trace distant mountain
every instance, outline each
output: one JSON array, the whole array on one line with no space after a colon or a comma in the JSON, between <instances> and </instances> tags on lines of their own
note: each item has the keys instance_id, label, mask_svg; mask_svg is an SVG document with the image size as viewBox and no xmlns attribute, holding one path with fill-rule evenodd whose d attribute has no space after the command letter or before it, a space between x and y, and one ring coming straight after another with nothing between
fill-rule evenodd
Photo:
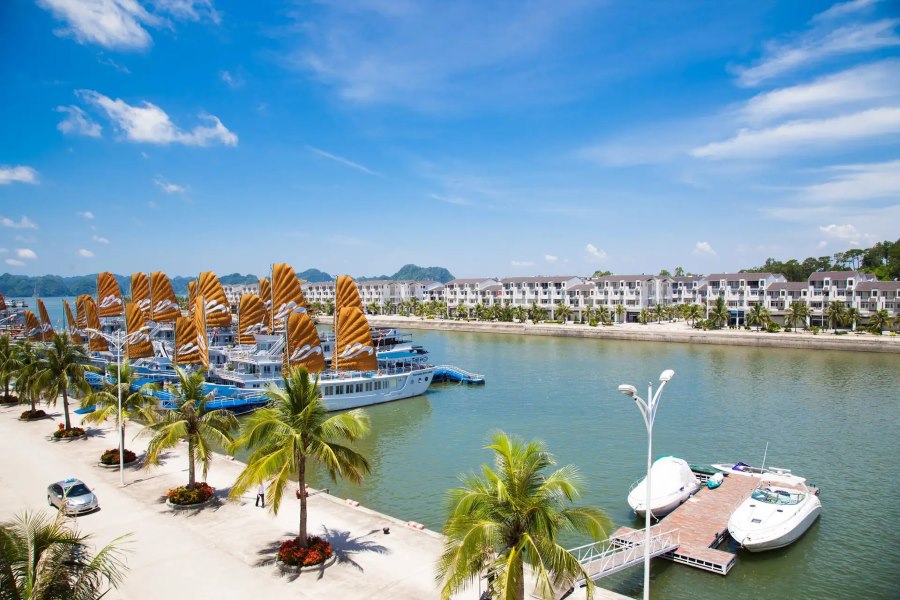
<instances>
[{"instance_id":1,"label":"distant mountain","mask_svg":"<svg viewBox=\"0 0 900 600\"><path fill-rule=\"evenodd\" d=\"M334 277L327 273L314 268L298 273L298 278L305 280L312 283L328 282L336 280Z\"/></svg>"},{"instance_id":2,"label":"distant mountain","mask_svg":"<svg viewBox=\"0 0 900 600\"><path fill-rule=\"evenodd\" d=\"M405 265L393 275L387 275L372 277L359 277L357 281L384 280L401 280L424 281L437 281L443 283L451 281L454 277L446 268L440 267L422 267L412 264Z\"/></svg>"}]
</instances>

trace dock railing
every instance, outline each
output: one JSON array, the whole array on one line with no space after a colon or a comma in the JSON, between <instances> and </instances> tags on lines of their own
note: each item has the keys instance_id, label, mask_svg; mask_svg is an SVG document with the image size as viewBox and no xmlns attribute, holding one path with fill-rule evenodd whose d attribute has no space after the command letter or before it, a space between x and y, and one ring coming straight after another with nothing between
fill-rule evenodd
<instances>
[{"instance_id":1,"label":"dock railing","mask_svg":"<svg viewBox=\"0 0 900 600\"><path fill-rule=\"evenodd\" d=\"M591 580L599 579L640 563L645 559L645 543L644 530L636 530L625 535L599 542L588 544L569 550L584 567ZM680 533L678 529L664 531L657 526L652 528L649 549L651 558L676 550L680 545ZM584 583L584 577L573 582L576 586Z\"/></svg>"}]
</instances>

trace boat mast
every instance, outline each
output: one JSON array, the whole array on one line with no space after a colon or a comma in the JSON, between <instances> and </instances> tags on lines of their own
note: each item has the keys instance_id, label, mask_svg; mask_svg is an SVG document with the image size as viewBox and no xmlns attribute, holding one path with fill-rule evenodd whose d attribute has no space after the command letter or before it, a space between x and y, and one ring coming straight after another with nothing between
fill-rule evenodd
<instances>
[{"instance_id":1,"label":"boat mast","mask_svg":"<svg viewBox=\"0 0 900 600\"><path fill-rule=\"evenodd\" d=\"M332 350L332 370L337 372L339 368L339 361L338 354L339 350L338 327L338 315L339 309L337 301L338 299L338 288L337 283L340 276L335 279L334 294L334 301L333 305L334 309L333 316L333 320L334 340Z\"/></svg>"}]
</instances>

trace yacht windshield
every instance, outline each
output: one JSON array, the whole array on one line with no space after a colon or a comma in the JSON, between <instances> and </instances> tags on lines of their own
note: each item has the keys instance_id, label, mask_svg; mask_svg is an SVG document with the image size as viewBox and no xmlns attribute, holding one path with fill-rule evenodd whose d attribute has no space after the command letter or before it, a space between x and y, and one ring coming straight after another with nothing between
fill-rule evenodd
<instances>
[{"instance_id":1,"label":"yacht windshield","mask_svg":"<svg viewBox=\"0 0 900 600\"><path fill-rule=\"evenodd\" d=\"M767 487L756 488L752 495L752 499L769 504L790 505L797 504L804 498L803 494L797 493L792 493L786 490L776 489L771 489Z\"/></svg>"}]
</instances>

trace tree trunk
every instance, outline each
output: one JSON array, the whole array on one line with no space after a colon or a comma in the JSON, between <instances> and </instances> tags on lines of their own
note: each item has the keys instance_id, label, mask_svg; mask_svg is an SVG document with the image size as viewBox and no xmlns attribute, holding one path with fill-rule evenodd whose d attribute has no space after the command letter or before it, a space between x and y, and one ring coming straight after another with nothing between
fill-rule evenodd
<instances>
[{"instance_id":1,"label":"tree trunk","mask_svg":"<svg viewBox=\"0 0 900 600\"><path fill-rule=\"evenodd\" d=\"M4 401L8 401L10 397L9 392L9 378L6 378L4 382Z\"/></svg>"},{"instance_id":2,"label":"tree trunk","mask_svg":"<svg viewBox=\"0 0 900 600\"><path fill-rule=\"evenodd\" d=\"M300 520L298 540L300 546L304 548L307 547L307 499L305 479L305 456L300 456L298 462L298 481L300 496Z\"/></svg>"},{"instance_id":3,"label":"tree trunk","mask_svg":"<svg viewBox=\"0 0 900 600\"><path fill-rule=\"evenodd\" d=\"M194 449L194 445L193 441L189 436L188 443L189 474L189 480L188 485L192 487L195 483L195 472Z\"/></svg>"},{"instance_id":4,"label":"tree trunk","mask_svg":"<svg viewBox=\"0 0 900 600\"><path fill-rule=\"evenodd\" d=\"M71 423L70 421L69 410L67 392L66 388L63 388L62 392L63 400L64 411L65 427L66 430L71 429Z\"/></svg>"}]
</instances>

